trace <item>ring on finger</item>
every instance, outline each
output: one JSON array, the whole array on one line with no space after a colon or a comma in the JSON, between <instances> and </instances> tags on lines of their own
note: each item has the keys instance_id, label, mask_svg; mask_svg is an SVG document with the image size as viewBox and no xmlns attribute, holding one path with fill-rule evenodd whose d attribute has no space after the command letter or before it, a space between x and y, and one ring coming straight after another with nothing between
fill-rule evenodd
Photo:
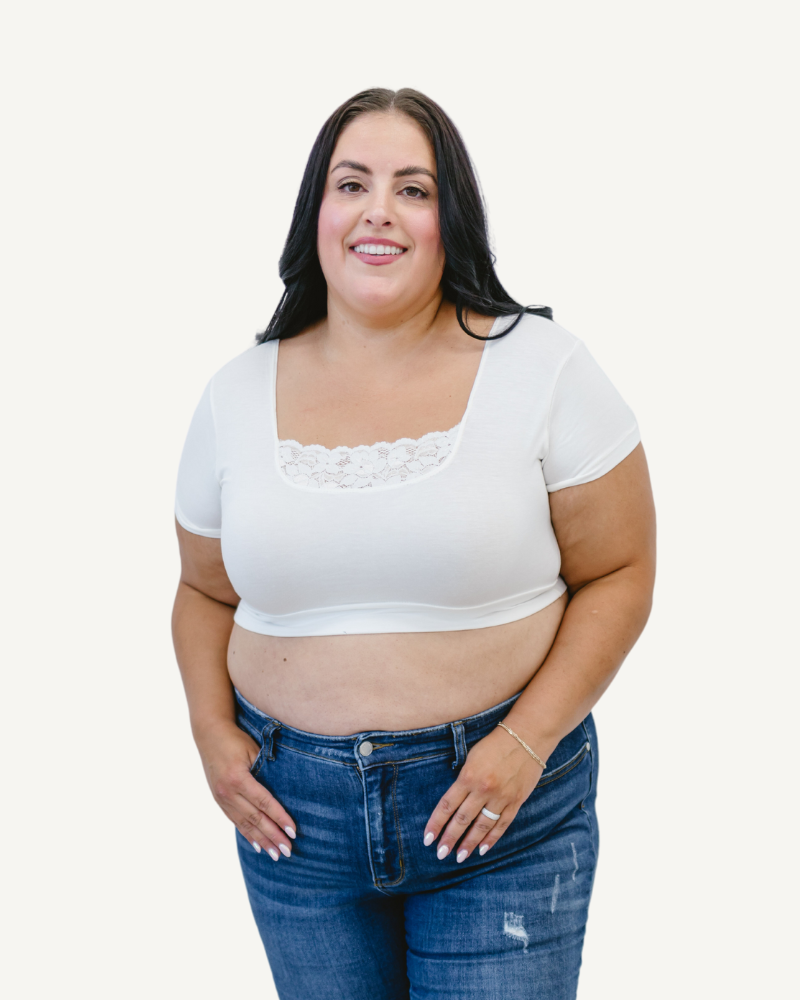
<instances>
[{"instance_id":1,"label":"ring on finger","mask_svg":"<svg viewBox=\"0 0 800 1000\"><path fill-rule=\"evenodd\" d=\"M489 810L485 807L481 808L481 813L491 820L496 821L500 819L500 814L497 814Z\"/></svg>"}]
</instances>

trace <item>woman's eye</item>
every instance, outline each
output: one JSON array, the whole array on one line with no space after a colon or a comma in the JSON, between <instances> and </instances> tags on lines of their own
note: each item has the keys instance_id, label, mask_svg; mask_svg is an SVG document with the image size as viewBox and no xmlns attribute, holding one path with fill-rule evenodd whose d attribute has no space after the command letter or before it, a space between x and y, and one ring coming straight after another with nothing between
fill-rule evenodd
<instances>
[{"instance_id":1,"label":"woman's eye","mask_svg":"<svg viewBox=\"0 0 800 1000\"><path fill-rule=\"evenodd\" d=\"M339 186L339 191L344 191L348 193L357 193L357 190L361 189L362 185L358 182L354 181L350 181L343 184Z\"/></svg>"},{"instance_id":2,"label":"woman's eye","mask_svg":"<svg viewBox=\"0 0 800 1000\"><path fill-rule=\"evenodd\" d=\"M415 186L407 186L402 193L404 193L415 199L423 199L428 197L427 192Z\"/></svg>"}]
</instances>

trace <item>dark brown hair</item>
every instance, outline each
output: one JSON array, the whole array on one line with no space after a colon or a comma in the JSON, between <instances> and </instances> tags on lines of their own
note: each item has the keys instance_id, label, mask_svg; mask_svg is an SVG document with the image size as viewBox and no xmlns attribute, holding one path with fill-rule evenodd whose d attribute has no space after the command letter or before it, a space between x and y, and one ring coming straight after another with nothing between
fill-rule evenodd
<instances>
[{"instance_id":1,"label":"dark brown hair","mask_svg":"<svg viewBox=\"0 0 800 1000\"><path fill-rule=\"evenodd\" d=\"M517 315L517 320L498 336L506 336L526 312L552 318L552 311L546 306L522 306L510 297L501 284L494 270L495 257L490 250L485 209L475 171L461 136L453 122L435 102L416 90L405 88L398 91L376 88L362 91L343 103L326 121L316 139L306 165L278 271L286 289L265 331L257 337L257 342L292 337L327 314L327 287L317 254L317 233L318 217L333 152L339 135L355 118L368 113L403 113L416 122L427 136L435 156L439 197L439 225L446 260L441 285L444 297L455 304L459 324L468 335L484 341L469 329L464 318L470 310L489 316Z\"/></svg>"}]
</instances>

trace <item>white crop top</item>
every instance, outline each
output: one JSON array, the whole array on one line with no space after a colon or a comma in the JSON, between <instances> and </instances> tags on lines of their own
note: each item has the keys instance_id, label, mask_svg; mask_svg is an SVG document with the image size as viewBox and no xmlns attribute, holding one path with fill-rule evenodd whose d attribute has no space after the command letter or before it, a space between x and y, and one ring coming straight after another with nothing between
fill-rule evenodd
<instances>
[{"instance_id":1,"label":"white crop top","mask_svg":"<svg viewBox=\"0 0 800 1000\"><path fill-rule=\"evenodd\" d=\"M252 347L222 368L208 383L193 418L180 462L176 502L176 518L187 531L220 539L225 567L240 601L234 621L252 632L280 636L446 631L489 627L521 619L551 604L567 589L560 575L560 554L550 519L548 493L599 478L625 458L640 441L636 418L581 342L549 319L527 314L508 336L486 343L465 413L456 428L394 443L333 450L277 440L275 390L279 340ZM506 320L497 320L491 333L500 332Z\"/></svg>"}]
</instances>

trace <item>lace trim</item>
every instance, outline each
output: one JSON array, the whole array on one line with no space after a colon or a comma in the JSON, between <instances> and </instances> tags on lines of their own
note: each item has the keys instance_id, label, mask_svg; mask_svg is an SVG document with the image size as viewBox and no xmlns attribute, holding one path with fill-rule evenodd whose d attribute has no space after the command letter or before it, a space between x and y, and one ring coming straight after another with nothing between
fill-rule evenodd
<instances>
[{"instance_id":1,"label":"lace trim","mask_svg":"<svg viewBox=\"0 0 800 1000\"><path fill-rule=\"evenodd\" d=\"M284 476L296 485L324 489L351 489L378 488L421 478L442 465L452 452L461 423L445 432L431 432L416 440L403 438L391 443L382 442L351 448L344 446L328 449L320 445L302 445L292 440L278 441L279 465Z\"/></svg>"}]
</instances>

